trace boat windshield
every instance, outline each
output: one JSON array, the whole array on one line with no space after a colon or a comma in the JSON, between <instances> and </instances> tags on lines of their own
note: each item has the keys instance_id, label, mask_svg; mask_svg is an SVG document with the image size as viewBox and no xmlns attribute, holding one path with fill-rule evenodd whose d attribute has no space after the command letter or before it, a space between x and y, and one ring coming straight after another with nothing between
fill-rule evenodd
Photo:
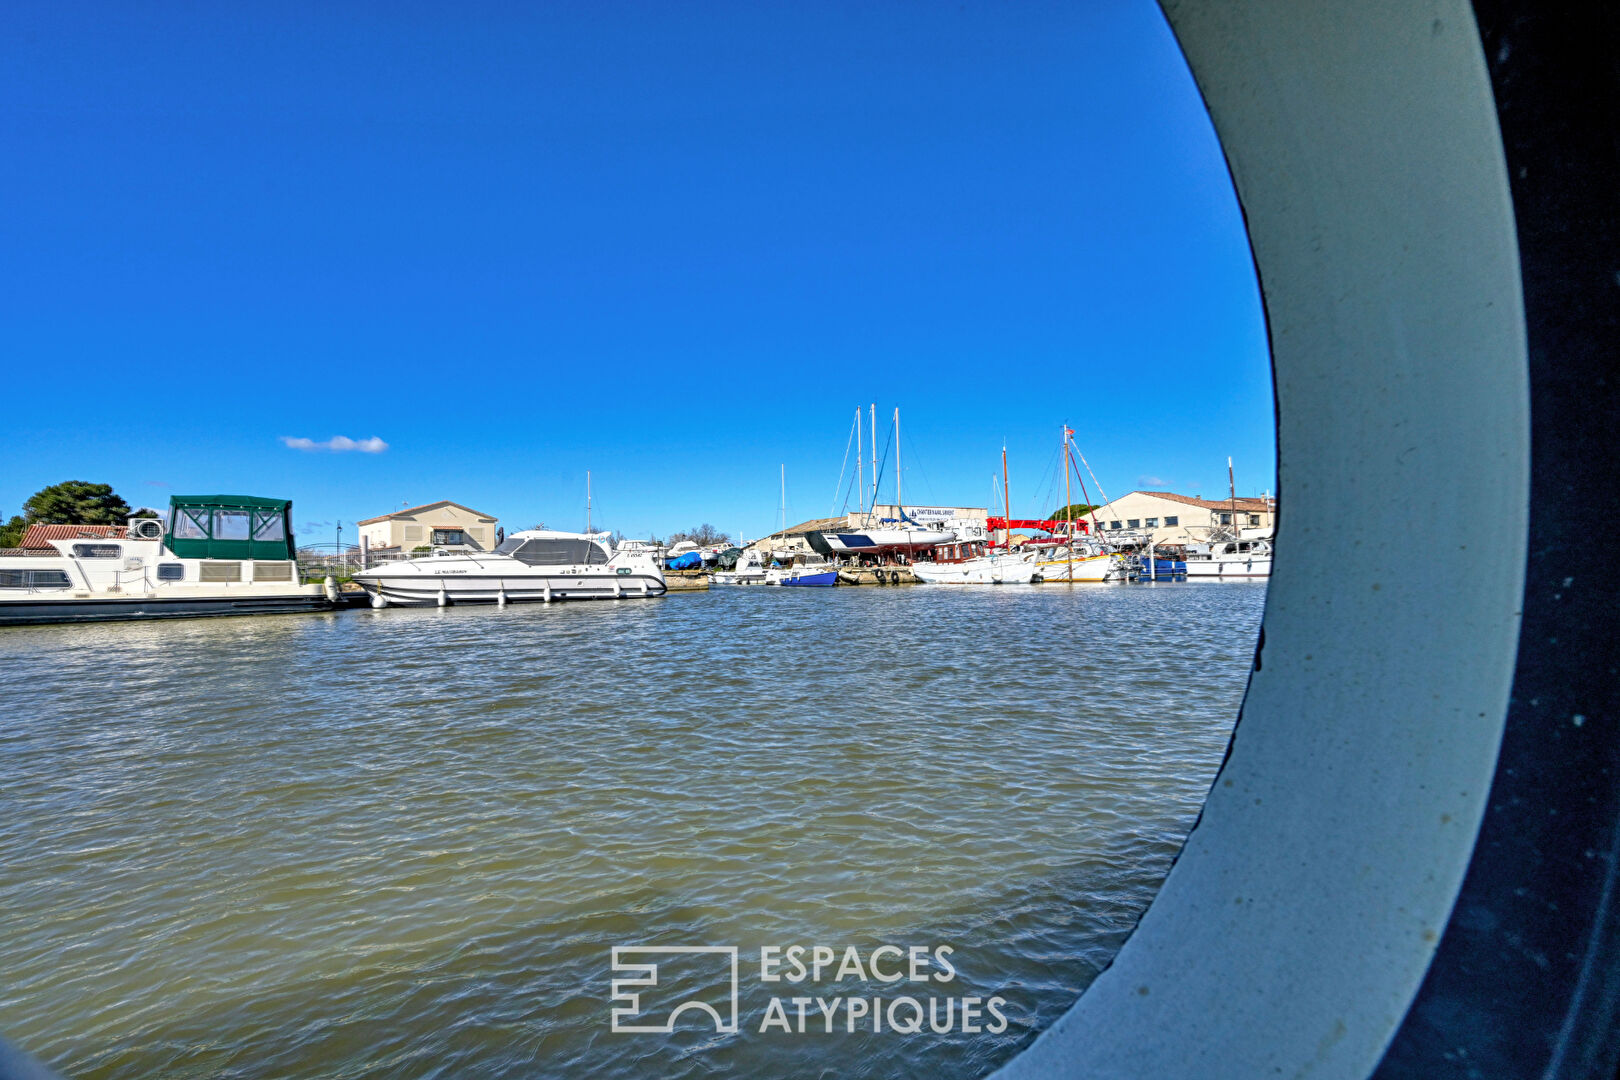
<instances>
[{"instance_id":1,"label":"boat windshield","mask_svg":"<svg viewBox=\"0 0 1620 1080\"><path fill-rule=\"evenodd\" d=\"M497 549L497 553L510 555L527 565L540 566L583 564L595 565L604 564L608 561L607 555L599 544L589 540L566 538L532 538L521 540L506 540Z\"/></svg>"}]
</instances>

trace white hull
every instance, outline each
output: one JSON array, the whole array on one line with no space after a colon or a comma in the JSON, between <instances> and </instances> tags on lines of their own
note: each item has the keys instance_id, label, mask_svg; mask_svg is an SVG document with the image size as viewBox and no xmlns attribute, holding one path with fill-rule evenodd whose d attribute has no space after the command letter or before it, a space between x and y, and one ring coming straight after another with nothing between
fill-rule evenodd
<instances>
[{"instance_id":1,"label":"white hull","mask_svg":"<svg viewBox=\"0 0 1620 1080\"><path fill-rule=\"evenodd\" d=\"M987 584L1031 584L1037 572L1034 562L1014 556L1001 555L976 558L957 563L915 562L910 568L919 581L928 584L982 585Z\"/></svg>"},{"instance_id":2,"label":"white hull","mask_svg":"<svg viewBox=\"0 0 1620 1080\"><path fill-rule=\"evenodd\" d=\"M931 549L937 545L949 543L956 539L956 532L931 529L917 529L879 528L869 529L811 532L805 537L814 549L826 556L875 555Z\"/></svg>"},{"instance_id":3,"label":"white hull","mask_svg":"<svg viewBox=\"0 0 1620 1080\"><path fill-rule=\"evenodd\" d=\"M750 573L743 573L720 571L710 575L710 586L727 586L762 585L766 583L766 576L764 572Z\"/></svg>"},{"instance_id":4,"label":"white hull","mask_svg":"<svg viewBox=\"0 0 1620 1080\"><path fill-rule=\"evenodd\" d=\"M662 595L668 590L662 575L604 573L599 571L592 573L561 573L541 575L440 576L355 578L374 599L381 598L389 604L408 606L431 606L467 603L544 602L573 600L639 598Z\"/></svg>"},{"instance_id":5,"label":"white hull","mask_svg":"<svg viewBox=\"0 0 1620 1080\"><path fill-rule=\"evenodd\" d=\"M1110 554L1077 556L1071 560L1066 558L1054 559L1037 559L1033 565L1042 582L1101 582L1124 581L1128 579L1128 570L1117 556Z\"/></svg>"},{"instance_id":6,"label":"white hull","mask_svg":"<svg viewBox=\"0 0 1620 1080\"><path fill-rule=\"evenodd\" d=\"M371 595L373 605L442 606L463 603L547 602L575 600L605 600L659 596L668 591L664 576L651 555L645 552L623 552L610 556L594 536L528 529L511 535L495 553L427 557L388 564L355 574L355 580Z\"/></svg>"},{"instance_id":7,"label":"white hull","mask_svg":"<svg viewBox=\"0 0 1620 1080\"><path fill-rule=\"evenodd\" d=\"M1217 580L1264 579L1270 577L1272 560L1269 556L1254 558L1227 558L1206 560L1186 559L1187 580Z\"/></svg>"}]
</instances>

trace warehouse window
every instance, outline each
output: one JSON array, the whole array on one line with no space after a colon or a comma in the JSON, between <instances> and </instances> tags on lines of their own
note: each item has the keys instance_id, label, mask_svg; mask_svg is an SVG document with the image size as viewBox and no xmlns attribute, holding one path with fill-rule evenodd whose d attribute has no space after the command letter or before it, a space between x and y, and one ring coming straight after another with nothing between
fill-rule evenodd
<instances>
[{"instance_id":1,"label":"warehouse window","mask_svg":"<svg viewBox=\"0 0 1620 1080\"><path fill-rule=\"evenodd\" d=\"M1164 525L1167 527L1174 527L1179 525L1179 516L1168 516L1164 518Z\"/></svg>"}]
</instances>

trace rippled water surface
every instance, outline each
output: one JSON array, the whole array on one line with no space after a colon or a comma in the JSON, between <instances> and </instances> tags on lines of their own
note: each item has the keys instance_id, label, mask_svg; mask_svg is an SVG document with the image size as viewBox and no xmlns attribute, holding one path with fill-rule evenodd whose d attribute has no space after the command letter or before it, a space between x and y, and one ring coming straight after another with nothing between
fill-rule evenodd
<instances>
[{"instance_id":1,"label":"rippled water surface","mask_svg":"<svg viewBox=\"0 0 1620 1080\"><path fill-rule=\"evenodd\" d=\"M0 1033L71 1077L977 1076L1005 1060L1066 1009L1116 950L1165 875L1221 759L1245 684L1264 595L1262 585L1188 584L1133 587L741 589L644 601L370 612L0 631L7 711L0 725ZM740 1031L718 1035L706 1016L685 1012L670 1035L610 1032L612 946L737 945ZM831 1034L813 1003L805 1032L758 1029L774 994L796 1027L792 998L1005 998L1005 1031L906 1034L836 1011ZM759 947L950 945L950 983L860 981L761 983ZM723 958L670 956L665 981L642 996L652 1022L690 994L724 1010L730 980Z\"/></svg>"}]
</instances>

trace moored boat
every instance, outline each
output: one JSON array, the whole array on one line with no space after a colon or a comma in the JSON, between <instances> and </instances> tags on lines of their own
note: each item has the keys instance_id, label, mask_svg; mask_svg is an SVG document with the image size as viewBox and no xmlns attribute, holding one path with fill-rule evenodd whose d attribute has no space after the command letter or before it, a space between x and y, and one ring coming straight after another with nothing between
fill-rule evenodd
<instances>
[{"instance_id":1,"label":"moored boat","mask_svg":"<svg viewBox=\"0 0 1620 1080\"><path fill-rule=\"evenodd\" d=\"M757 549L749 548L739 552L731 568L714 572L710 576L711 586L761 585L766 583L767 571L762 556Z\"/></svg>"},{"instance_id":2,"label":"moored boat","mask_svg":"<svg viewBox=\"0 0 1620 1080\"><path fill-rule=\"evenodd\" d=\"M914 561L909 568L919 581L926 584L1030 584L1038 574L1033 561L1021 555L1008 553L987 553L985 541L966 541L935 546L931 559Z\"/></svg>"},{"instance_id":3,"label":"moored boat","mask_svg":"<svg viewBox=\"0 0 1620 1080\"><path fill-rule=\"evenodd\" d=\"M1266 579L1270 576L1273 554L1272 543L1269 537L1246 538L1228 536L1221 538L1213 538L1207 542L1188 545L1185 558L1185 571L1188 580L1213 580Z\"/></svg>"},{"instance_id":4,"label":"moored boat","mask_svg":"<svg viewBox=\"0 0 1620 1080\"><path fill-rule=\"evenodd\" d=\"M447 605L458 603L587 600L659 596L668 591L663 574L653 555L637 549L610 553L602 535L543 530L524 530L509 535L493 552L445 553L370 568L355 575L355 580L371 595L373 607Z\"/></svg>"},{"instance_id":5,"label":"moored boat","mask_svg":"<svg viewBox=\"0 0 1620 1080\"><path fill-rule=\"evenodd\" d=\"M121 534L77 536L73 527L56 527L39 547L0 552L0 625L11 625L300 612L330 609L337 600L335 585L301 582L290 518L290 502L257 496L173 496L168 518L133 518Z\"/></svg>"},{"instance_id":6,"label":"moored boat","mask_svg":"<svg viewBox=\"0 0 1620 1080\"><path fill-rule=\"evenodd\" d=\"M825 562L820 556L811 555L805 558L802 564L774 567L766 571L765 584L789 587L832 587L838 585L838 572L836 566Z\"/></svg>"}]
</instances>

